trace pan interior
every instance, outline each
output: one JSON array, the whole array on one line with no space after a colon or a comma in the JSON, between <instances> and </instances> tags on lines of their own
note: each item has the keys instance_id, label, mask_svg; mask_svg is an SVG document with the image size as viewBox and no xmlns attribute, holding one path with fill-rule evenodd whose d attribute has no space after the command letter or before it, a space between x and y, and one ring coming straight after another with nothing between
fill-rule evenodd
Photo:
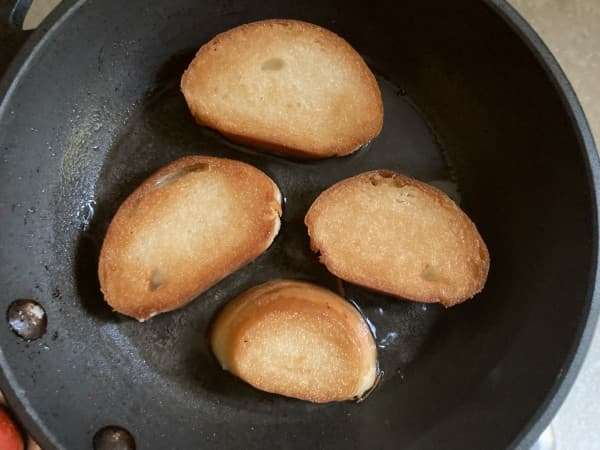
<instances>
[{"instance_id":1,"label":"pan interior","mask_svg":"<svg viewBox=\"0 0 600 450\"><path fill-rule=\"evenodd\" d=\"M381 135L355 154L347 157L311 162L288 159L230 143L215 132L194 123L179 89L179 81L184 65L193 55L167 62L161 71L164 80L143 98L130 117L115 143L106 149L93 192L82 205L80 197L72 196L75 203L67 208L85 209L92 198L93 214L86 215L88 222L78 236L76 282L88 312L109 321L102 338L147 377L157 377L176 401L193 402L199 410L211 408L217 403L223 408L222 414L242 411L265 414L265 420L278 420L272 410L307 408L299 403L256 391L220 369L210 350L207 336L211 320L226 301L247 289L269 279L290 278L309 280L342 293L360 308L373 326L377 341L384 384L393 377L404 377L405 370L426 342L441 313L440 306L405 302L341 282L326 271L310 248L303 216L320 192L340 180L368 170L385 168L399 171L436 185L458 199L458 191L433 133L404 90L382 77L378 77L384 102L385 122ZM210 155L242 160L264 170L278 185L285 200L281 231L272 246L255 261L226 278L183 309L158 316L144 324L110 313L99 291L96 272L99 250L108 225L118 206L137 185L155 169L178 158L190 154Z\"/></svg>"}]
</instances>

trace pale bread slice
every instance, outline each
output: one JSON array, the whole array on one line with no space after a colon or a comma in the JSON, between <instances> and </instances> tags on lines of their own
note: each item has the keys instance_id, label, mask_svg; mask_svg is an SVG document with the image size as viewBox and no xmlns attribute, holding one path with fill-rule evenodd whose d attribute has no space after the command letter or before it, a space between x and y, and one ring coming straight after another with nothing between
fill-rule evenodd
<instances>
[{"instance_id":1,"label":"pale bread slice","mask_svg":"<svg viewBox=\"0 0 600 450\"><path fill-rule=\"evenodd\" d=\"M368 325L360 313L348 302L331 291L310 283L288 280L274 280L250 289L226 305L214 322L211 335L212 349L223 368L231 372L253 386L264 391L319 403L357 399L361 397L373 387L378 377L377 354L375 343Z\"/></svg>"},{"instance_id":2,"label":"pale bread slice","mask_svg":"<svg viewBox=\"0 0 600 450\"><path fill-rule=\"evenodd\" d=\"M192 114L199 123L215 129L234 141L297 157L320 158L349 154L378 135L383 125L383 109L380 91L376 79L359 54L342 38L330 31L312 24L294 20L266 20L236 27L217 36L201 47L181 79L181 88Z\"/></svg>"},{"instance_id":3,"label":"pale bread slice","mask_svg":"<svg viewBox=\"0 0 600 450\"><path fill-rule=\"evenodd\" d=\"M101 251L98 269L101 289L107 302L116 311L143 321L159 313L175 309L182 306L226 276L254 259L268 248L279 231L281 210L281 197L278 187L268 176L254 167L238 161L204 156L189 156L178 160L162 168L139 186L120 207L109 226Z\"/></svg>"},{"instance_id":4,"label":"pale bread slice","mask_svg":"<svg viewBox=\"0 0 600 450\"><path fill-rule=\"evenodd\" d=\"M390 171L380 170L365 173L340 181L319 195L310 208L305 218L313 250L320 253L320 260L333 274L347 281L402 298L424 302L439 302L446 306L451 306L470 298L482 290L486 281L490 263L488 250L476 227L463 211L443 192L420 181Z\"/></svg>"}]
</instances>

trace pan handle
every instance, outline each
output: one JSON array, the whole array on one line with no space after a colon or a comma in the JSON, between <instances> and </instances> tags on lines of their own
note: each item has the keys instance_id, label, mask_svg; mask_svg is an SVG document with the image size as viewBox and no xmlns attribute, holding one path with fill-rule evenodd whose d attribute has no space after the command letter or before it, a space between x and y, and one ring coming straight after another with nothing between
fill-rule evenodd
<instances>
[{"instance_id":1,"label":"pan handle","mask_svg":"<svg viewBox=\"0 0 600 450\"><path fill-rule=\"evenodd\" d=\"M0 77L2 77L8 65L30 34L30 32L22 29L24 19L33 0L0 0L0 36L2 36L2 44L0 44Z\"/></svg>"},{"instance_id":2,"label":"pan handle","mask_svg":"<svg viewBox=\"0 0 600 450\"><path fill-rule=\"evenodd\" d=\"M14 0L12 1L5 1L0 12L1 12L0 19L4 22L6 22L10 25L20 30L22 29L25 18L32 4L32 0Z\"/></svg>"}]
</instances>

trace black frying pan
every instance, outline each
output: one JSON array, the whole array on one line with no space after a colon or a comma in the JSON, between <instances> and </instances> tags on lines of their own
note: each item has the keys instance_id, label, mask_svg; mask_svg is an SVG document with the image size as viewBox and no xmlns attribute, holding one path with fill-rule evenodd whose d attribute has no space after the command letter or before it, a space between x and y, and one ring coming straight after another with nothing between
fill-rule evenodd
<instances>
[{"instance_id":1,"label":"black frying pan","mask_svg":"<svg viewBox=\"0 0 600 450\"><path fill-rule=\"evenodd\" d=\"M0 112L1 302L5 311L16 298L35 299L47 310L47 333L29 343L0 326L2 386L22 422L46 448L89 449L96 431L110 424L128 429L140 449L277 448L472 449L527 448L548 423L572 384L585 352L599 310L595 287L598 249L598 159L585 118L564 75L532 29L503 1L375 1L129 0L65 1L30 39L2 82ZM360 305L375 326L385 380L365 402L316 405L259 392L221 370L208 349L206 334L212 316L228 299L256 284L276 276L308 279L335 289L336 281L310 253L302 215L319 192L336 181L373 167L398 170L453 192L457 182L460 203L476 223L490 248L492 263L487 289L474 300L450 309L399 301L346 284L346 295ZM230 144L219 136L194 124L178 88L179 77L197 48L217 33L242 23L270 17L298 18L325 26L347 39L364 57L378 77L384 97L385 123L382 134L367 148L350 157L311 163L293 162ZM271 249L250 265L222 281L185 308L140 324L112 313L102 300L96 275L98 252L107 225L121 201L151 172L179 156L196 153L226 156L255 164L275 179L287 199L281 232Z\"/></svg>"}]
</instances>

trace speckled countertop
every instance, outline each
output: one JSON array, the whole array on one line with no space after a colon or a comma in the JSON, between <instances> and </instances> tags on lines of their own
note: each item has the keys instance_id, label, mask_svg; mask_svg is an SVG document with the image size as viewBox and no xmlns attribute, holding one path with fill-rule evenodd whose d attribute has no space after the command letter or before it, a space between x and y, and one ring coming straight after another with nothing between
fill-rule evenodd
<instances>
[{"instance_id":1,"label":"speckled countertop","mask_svg":"<svg viewBox=\"0 0 600 450\"><path fill-rule=\"evenodd\" d=\"M573 85L586 113L597 142L600 141L600 72L600 0L510 0L511 4L526 18L540 35L557 59ZM552 424L552 431L554 435L554 445L543 449L574 450L600 450L600 377L600 328L598 328L593 342L579 376L576 382ZM61 0L34 0L32 8L25 21L25 28L33 28Z\"/></svg>"}]
</instances>

